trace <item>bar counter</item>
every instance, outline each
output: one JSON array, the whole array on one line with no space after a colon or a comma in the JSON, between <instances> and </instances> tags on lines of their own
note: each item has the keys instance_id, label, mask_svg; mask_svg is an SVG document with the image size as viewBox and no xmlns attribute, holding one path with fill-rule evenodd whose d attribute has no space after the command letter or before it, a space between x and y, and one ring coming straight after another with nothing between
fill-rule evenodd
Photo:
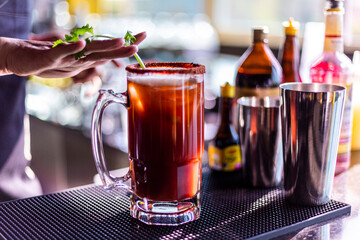
<instances>
[{"instance_id":1,"label":"bar counter","mask_svg":"<svg viewBox=\"0 0 360 240\"><path fill-rule=\"evenodd\" d=\"M94 184L84 186L55 193L7 202L0 204L0 239L7 239L358 239L360 235L360 184L360 151L352 152L352 164L348 171L336 176L333 187L332 200L328 204L317 207L300 207L288 205L284 200L282 188L266 189L248 189L240 187L235 177L222 177L212 172L204 163L203 172L202 197L202 210L200 219L196 221L175 227L159 226L148 226L130 217L129 212L129 194L121 189L109 192Z\"/></svg>"}]
</instances>

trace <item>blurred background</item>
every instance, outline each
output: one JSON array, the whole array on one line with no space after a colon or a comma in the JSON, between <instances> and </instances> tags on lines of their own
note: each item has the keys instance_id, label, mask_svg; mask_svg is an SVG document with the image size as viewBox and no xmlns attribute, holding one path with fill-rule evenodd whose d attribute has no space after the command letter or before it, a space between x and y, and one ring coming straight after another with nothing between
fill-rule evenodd
<instances>
[{"instance_id":1,"label":"blurred background","mask_svg":"<svg viewBox=\"0 0 360 240\"><path fill-rule=\"evenodd\" d=\"M309 65L314 58L321 53L324 35L323 15L325 0L171 0L34 0L33 32L37 34L52 32L69 32L74 28L88 24L94 27L94 32L100 34L108 34L119 37L123 36L128 29L135 33L146 31L148 37L139 47L139 54L143 60L168 61L182 61L197 62L205 65L207 70L205 82L205 123L206 140L212 139L216 124L217 101L220 91L220 86L227 82L234 85L235 66L242 53L250 46L252 40L251 31L253 26L265 25L269 27L269 45L276 56L284 41L284 35L282 22L291 17L300 22L299 39L302 47L301 64L300 70L303 81L307 82ZM90 133L91 116L97 93L91 95L89 84L72 84L71 79L44 79L31 76L28 82L26 106L30 119L32 165L41 182L45 193L91 183L96 172L91 152ZM128 166L127 154L126 109L120 106L109 106L105 112L103 122L103 135L105 143L105 154L111 168L115 169ZM354 51L360 48L360 14L360 0L345 0L345 52L351 58ZM126 90L126 74L124 69L110 64L103 67L102 88L110 88L118 92ZM123 60L124 66L136 60L133 58Z\"/></svg>"}]
</instances>

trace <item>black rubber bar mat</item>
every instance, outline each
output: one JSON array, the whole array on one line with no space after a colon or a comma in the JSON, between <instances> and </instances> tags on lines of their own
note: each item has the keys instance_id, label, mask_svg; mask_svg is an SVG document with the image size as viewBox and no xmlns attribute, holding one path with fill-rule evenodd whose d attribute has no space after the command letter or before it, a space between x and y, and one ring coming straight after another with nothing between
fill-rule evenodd
<instances>
[{"instance_id":1,"label":"black rubber bar mat","mask_svg":"<svg viewBox=\"0 0 360 240\"><path fill-rule=\"evenodd\" d=\"M199 220L176 227L156 226L148 226L130 217L129 212L129 196L123 189L108 192L99 186L90 186L57 193L13 201L0 204L0 237L7 239L159 239L256 239L272 238L287 234L292 234L310 225L341 216L349 215L351 210L350 205L331 200L328 204L316 207L295 207L285 203L282 188L268 189L247 189L240 186L238 177L212 173L209 169L204 168L202 186L202 205L201 216Z\"/></svg>"}]
</instances>

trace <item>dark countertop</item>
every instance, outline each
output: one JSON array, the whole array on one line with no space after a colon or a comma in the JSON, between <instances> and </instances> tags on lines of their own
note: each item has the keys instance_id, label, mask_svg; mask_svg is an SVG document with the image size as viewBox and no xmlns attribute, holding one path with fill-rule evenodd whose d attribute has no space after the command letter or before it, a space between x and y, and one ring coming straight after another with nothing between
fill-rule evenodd
<instances>
[{"instance_id":1,"label":"dark countertop","mask_svg":"<svg viewBox=\"0 0 360 240\"><path fill-rule=\"evenodd\" d=\"M270 189L243 189L232 177L226 185L223 178L220 179L204 165L203 176L202 196L204 203L202 210L203 214L199 221L194 222L176 227L160 227L148 226L131 218L128 211L129 203L128 195L125 190L120 188L113 191L106 191L101 186L89 185L52 194L0 203L0 238L19 239L49 238L100 239L136 239L145 237L153 239L234 239L251 236L260 239L272 237L279 239L359 239L360 231L359 203L360 189L358 182L360 174L360 151L352 153L352 164L349 170L335 177L332 199L351 204L351 214L346 216L350 210L348 205L331 201L325 205L307 208L287 205L283 200L284 196L280 188ZM323 215L341 209L345 209L338 214ZM323 221L326 219L332 219L325 222L309 225L315 222ZM309 226L305 228L301 230L301 226Z\"/></svg>"}]
</instances>

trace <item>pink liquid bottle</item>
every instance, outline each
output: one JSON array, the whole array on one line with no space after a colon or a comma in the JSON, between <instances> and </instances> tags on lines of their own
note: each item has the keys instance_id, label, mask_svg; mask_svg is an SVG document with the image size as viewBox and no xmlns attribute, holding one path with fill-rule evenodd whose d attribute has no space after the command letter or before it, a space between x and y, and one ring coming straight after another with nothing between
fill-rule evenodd
<instances>
[{"instance_id":1,"label":"pink liquid bottle","mask_svg":"<svg viewBox=\"0 0 360 240\"><path fill-rule=\"evenodd\" d=\"M325 37L323 53L318 57L312 65L310 71L310 78L313 83L325 83L341 85L347 87L346 99L339 144L336 167L335 173L336 175L346 170L350 165L351 143L353 111L352 106L352 61L344 54L343 39L343 17L344 15L343 0L328 0L325 11Z\"/></svg>"}]
</instances>

